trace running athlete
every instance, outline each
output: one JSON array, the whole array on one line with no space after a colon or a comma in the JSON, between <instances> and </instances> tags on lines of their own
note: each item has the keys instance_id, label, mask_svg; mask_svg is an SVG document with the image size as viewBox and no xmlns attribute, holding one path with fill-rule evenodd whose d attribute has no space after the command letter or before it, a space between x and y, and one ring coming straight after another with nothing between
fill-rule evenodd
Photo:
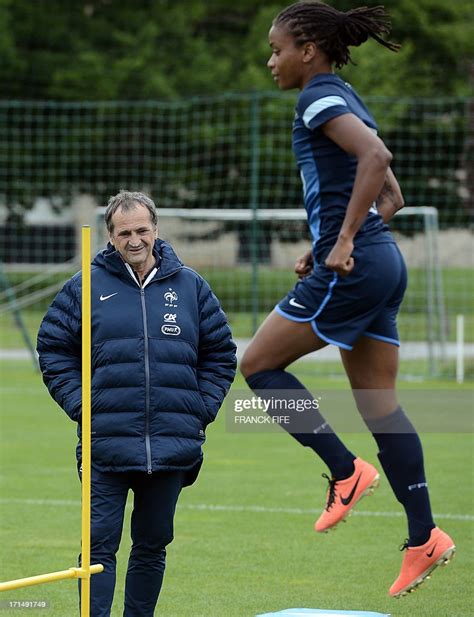
<instances>
[{"instance_id":1,"label":"running athlete","mask_svg":"<svg viewBox=\"0 0 474 617\"><path fill-rule=\"evenodd\" d=\"M399 598L419 586L437 566L448 562L455 552L454 542L433 521L424 469L422 446L417 432L396 400L399 343L396 320L407 282L406 266L386 223L404 205L399 186L390 166L392 156L377 134L377 124L353 88L333 72L350 61L349 46L358 46L370 37L394 52L400 47L382 38L391 28L383 7L357 8L344 13L318 1L304 1L293 4L277 15L268 34L272 53L267 65L281 90L299 89L293 132L293 148L302 179L305 207L312 236L312 249L297 261L295 271L301 279L261 325L242 359L241 370L250 388L263 397L270 398L272 392L312 400L312 396L295 376L284 369L295 360L330 344L337 345L360 413L378 445L378 459L399 502L404 506L408 521L408 536L400 574L388 593ZM298 442L314 450L330 469L326 505L314 528L325 533L347 517L360 498L376 489L380 478L376 468L349 451L315 407L303 417L299 415L287 429Z\"/></svg>"}]
</instances>

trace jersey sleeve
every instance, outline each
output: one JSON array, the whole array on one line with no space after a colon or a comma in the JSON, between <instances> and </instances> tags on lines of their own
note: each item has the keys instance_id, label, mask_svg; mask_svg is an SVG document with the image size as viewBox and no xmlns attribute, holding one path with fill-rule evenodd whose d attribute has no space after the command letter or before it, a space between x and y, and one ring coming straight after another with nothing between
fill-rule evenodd
<instances>
[{"instance_id":1,"label":"jersey sleeve","mask_svg":"<svg viewBox=\"0 0 474 617\"><path fill-rule=\"evenodd\" d=\"M325 92L318 92L316 95L313 89L302 92L297 105L297 114L302 119L304 124L308 129L313 130L317 128L329 120L338 116L351 112L347 102L340 92L328 88Z\"/></svg>"}]
</instances>

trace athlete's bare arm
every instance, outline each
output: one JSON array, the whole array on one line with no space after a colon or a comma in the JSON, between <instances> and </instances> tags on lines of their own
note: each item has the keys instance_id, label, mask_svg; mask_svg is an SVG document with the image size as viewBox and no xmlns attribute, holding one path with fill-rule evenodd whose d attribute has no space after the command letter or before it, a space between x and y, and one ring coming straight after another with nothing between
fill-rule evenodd
<instances>
[{"instance_id":1,"label":"athlete's bare arm","mask_svg":"<svg viewBox=\"0 0 474 617\"><path fill-rule=\"evenodd\" d=\"M383 187L376 201L378 211L382 217L384 222L386 223L391 220L391 219L398 210L402 209L404 205L404 201L399 184L391 168L388 168Z\"/></svg>"},{"instance_id":2,"label":"athlete's bare arm","mask_svg":"<svg viewBox=\"0 0 474 617\"><path fill-rule=\"evenodd\" d=\"M345 217L341 227L337 241L325 261L326 266L340 275L344 276L350 273L354 266L354 260L351 255L353 250L353 239L365 219L370 208L381 192L392 157L382 140L378 137L354 114L349 113L331 119L322 125L322 132L347 153L357 158L357 170L351 197L347 206Z\"/></svg>"}]
</instances>

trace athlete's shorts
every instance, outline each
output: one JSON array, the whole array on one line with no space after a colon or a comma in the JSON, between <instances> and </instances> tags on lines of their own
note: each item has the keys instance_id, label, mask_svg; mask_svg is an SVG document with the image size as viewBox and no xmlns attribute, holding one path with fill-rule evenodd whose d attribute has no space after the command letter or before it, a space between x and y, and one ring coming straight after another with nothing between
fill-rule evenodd
<instances>
[{"instance_id":1,"label":"athlete's shorts","mask_svg":"<svg viewBox=\"0 0 474 617\"><path fill-rule=\"evenodd\" d=\"M402 255L395 243L381 243L356 247L353 253L355 267L349 275L342 277L329 269L323 264L317 264L311 274L297 283L295 287L275 308L276 312L287 319L297 322L310 322L315 333L321 339L344 349L351 350L359 337L365 336L399 346L399 341L396 320L407 284L407 271Z\"/></svg>"}]
</instances>

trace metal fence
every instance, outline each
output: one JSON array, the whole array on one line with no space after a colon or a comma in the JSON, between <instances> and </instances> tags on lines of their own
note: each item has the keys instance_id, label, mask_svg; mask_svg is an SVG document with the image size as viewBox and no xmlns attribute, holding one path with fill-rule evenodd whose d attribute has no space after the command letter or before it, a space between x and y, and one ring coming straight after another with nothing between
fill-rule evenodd
<instances>
[{"instance_id":1,"label":"metal fence","mask_svg":"<svg viewBox=\"0 0 474 617\"><path fill-rule=\"evenodd\" d=\"M302 208L301 187L291 148L291 130L295 99L294 94L264 92L167 102L126 102L76 103L0 101L0 255L3 265L2 318L6 333L0 347L15 347L23 344L18 332L9 328L12 301L17 302L26 331L33 336L42 313L64 279L77 267L78 244L77 233L83 223L96 224L96 209L121 188L149 191L160 208L236 212L211 221L180 223L178 243L188 263L208 276L229 313L238 336L245 337L292 283L292 261L297 250L308 240L305 223L291 214ZM447 344L454 344L456 314L465 315L465 341L474 342L472 259L473 255L472 217L474 196L473 145L474 108L472 99L371 98L366 101L379 125L379 133L394 155L393 166L409 207L436 207L439 224L436 255L427 255L426 230L424 216L396 217L392 225L410 266L411 286L400 318L406 341L442 343L443 331ZM435 258L439 267L435 275L443 294L444 318L438 318L440 302L430 292L426 264ZM407 373L423 376L435 370L428 363L407 365ZM256 211L288 210L287 220L271 217L257 221ZM454 375L454 365L447 355L446 363L438 361L435 372ZM172 219L162 220L163 235L173 236ZM237 211L253 211L252 224L239 219Z\"/></svg>"}]
</instances>

